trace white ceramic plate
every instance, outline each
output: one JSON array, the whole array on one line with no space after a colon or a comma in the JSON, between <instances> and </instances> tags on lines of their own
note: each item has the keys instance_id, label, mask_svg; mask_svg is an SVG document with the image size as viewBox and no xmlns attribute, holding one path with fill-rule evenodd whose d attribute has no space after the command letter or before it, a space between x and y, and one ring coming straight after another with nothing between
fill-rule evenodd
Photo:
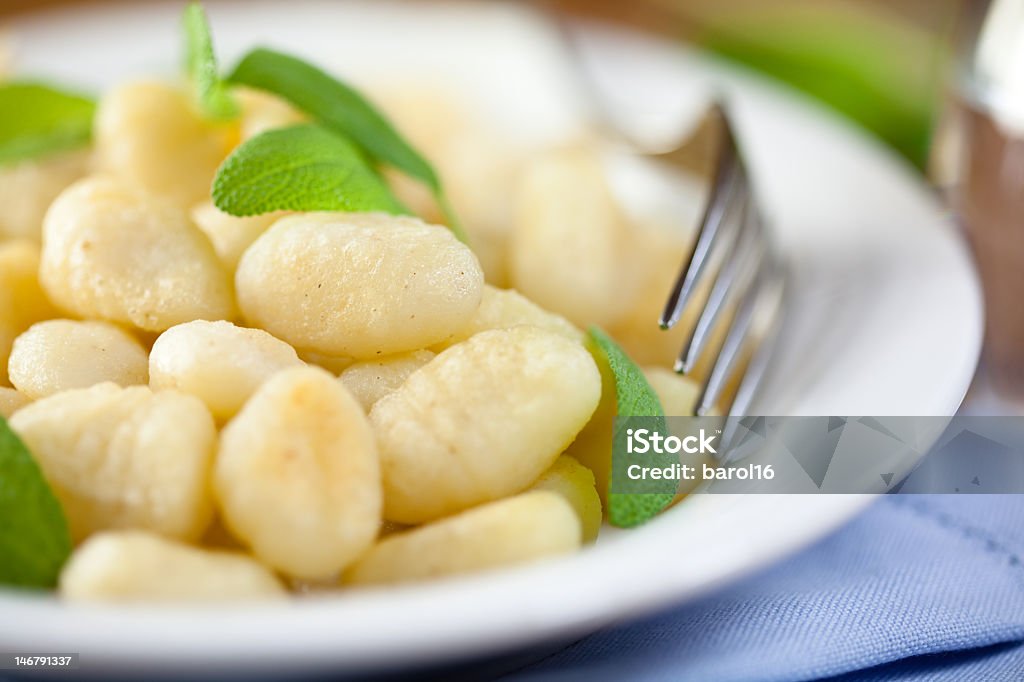
<instances>
[{"instance_id":1,"label":"white ceramic plate","mask_svg":"<svg viewBox=\"0 0 1024 682\"><path fill-rule=\"evenodd\" d=\"M760 407L767 414L850 415L940 415L955 412L973 374L981 337L982 313L977 282L965 248L953 224L911 169L867 137L795 95L666 43L594 26L583 28L598 68L617 93L624 118L647 129L695 115L711 89L727 93L759 194L793 268L794 305L784 344ZM470 656L577 634L644 611L692 598L792 553L851 518L872 499L867 495L718 496L698 495L637 531L605 534L598 545L573 557L471 578L414 587L346 594L280 606L232 608L68 608L53 600L0 594L0 651L80 651L88 670L110 674L135 670L271 671L379 669ZM400 73L411 80L442 80L474 94L510 137L535 144L571 134L581 115L557 41L543 21L510 5L290 2L214 4L210 9L218 44L229 59L258 42L303 54L365 83ZM99 87L129 75L172 70L177 62L176 3L138 3L40 15L15 25L21 71Z\"/></svg>"}]
</instances>

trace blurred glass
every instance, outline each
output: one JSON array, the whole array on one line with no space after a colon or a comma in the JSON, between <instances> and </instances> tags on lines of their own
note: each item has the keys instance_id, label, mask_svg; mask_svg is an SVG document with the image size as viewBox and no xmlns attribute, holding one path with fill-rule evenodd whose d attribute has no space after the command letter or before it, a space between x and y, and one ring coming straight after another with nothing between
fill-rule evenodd
<instances>
[{"instance_id":1,"label":"blurred glass","mask_svg":"<svg viewBox=\"0 0 1024 682\"><path fill-rule=\"evenodd\" d=\"M937 145L934 165L938 178L949 184L950 199L961 216L978 265L984 291L986 310L986 335L980 376L982 381L1004 398L1024 399L1024 0L994 0L966 3L962 23L962 56L952 90L949 112Z\"/></svg>"}]
</instances>

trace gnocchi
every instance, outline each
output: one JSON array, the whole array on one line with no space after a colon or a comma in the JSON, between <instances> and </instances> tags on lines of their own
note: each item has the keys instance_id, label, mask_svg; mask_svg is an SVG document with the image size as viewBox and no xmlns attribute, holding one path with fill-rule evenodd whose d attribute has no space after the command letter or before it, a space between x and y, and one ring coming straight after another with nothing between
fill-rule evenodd
<instances>
[{"instance_id":1,"label":"gnocchi","mask_svg":"<svg viewBox=\"0 0 1024 682\"><path fill-rule=\"evenodd\" d=\"M290 346L261 330L243 328L226 321L213 322L198 320L173 327L159 336L153 345L149 358L150 386L156 390L172 388L193 395L202 400L216 419L224 421L235 415L261 384L281 370L305 366Z\"/></svg>"},{"instance_id":2,"label":"gnocchi","mask_svg":"<svg viewBox=\"0 0 1024 682\"><path fill-rule=\"evenodd\" d=\"M694 303L684 309L681 320L671 330L664 330L651 322L660 316L664 303L664 297L673 285L690 246L687 238L664 229L640 226L633 231L634 237L629 248L622 256L623 267L632 282L634 306L608 326L609 330L636 363L647 365L671 366L696 322L708 292L704 284L695 292ZM704 376L703 371L697 371L696 376Z\"/></svg>"},{"instance_id":3,"label":"gnocchi","mask_svg":"<svg viewBox=\"0 0 1024 682\"><path fill-rule=\"evenodd\" d=\"M350 584L368 585L401 583L463 574L497 567L514 565L572 552L581 546L581 529L578 517L564 497L549 491L538 490L483 505L419 528L389 535L364 555L345 573L344 581Z\"/></svg>"},{"instance_id":4,"label":"gnocchi","mask_svg":"<svg viewBox=\"0 0 1024 682\"><path fill-rule=\"evenodd\" d=\"M322 368L335 375L340 375L344 370L353 365L357 361L352 358L345 356L339 356L324 354L306 350L297 350L299 357L308 364Z\"/></svg>"},{"instance_id":5,"label":"gnocchi","mask_svg":"<svg viewBox=\"0 0 1024 682\"><path fill-rule=\"evenodd\" d=\"M39 272L42 284L56 305L75 315L135 326L142 330L158 332L194 319L227 319L233 317L234 305L229 278L205 236L192 224L183 209L143 194L111 178L95 177L78 182L60 195L51 207L44 222L44 244Z\"/></svg>"},{"instance_id":6,"label":"gnocchi","mask_svg":"<svg viewBox=\"0 0 1024 682\"><path fill-rule=\"evenodd\" d=\"M438 351L465 340L478 333L492 329L508 328L523 325L529 325L548 330L579 342L583 342L583 333L563 317L545 310L514 290L497 288L490 285L485 285L480 306L467 325L452 337L434 348Z\"/></svg>"},{"instance_id":7,"label":"gnocchi","mask_svg":"<svg viewBox=\"0 0 1024 682\"><path fill-rule=\"evenodd\" d=\"M200 400L171 390L155 393L143 385L124 388L105 382L89 388L69 390L44 398L16 411L9 424L30 449L66 512L73 540L81 540L96 531L125 528L148 530L173 538L190 541L198 538L210 522L213 506L209 490L216 435L213 419Z\"/></svg>"},{"instance_id":8,"label":"gnocchi","mask_svg":"<svg viewBox=\"0 0 1024 682\"><path fill-rule=\"evenodd\" d=\"M564 316L577 325L608 325L628 309L631 297L621 278L621 255L627 251L630 237L622 216L610 193L598 157L587 149L570 148L553 152L532 164L521 180L518 212L511 236L508 253L512 286L538 304ZM565 257L572 253L572 265Z\"/></svg>"},{"instance_id":9,"label":"gnocchi","mask_svg":"<svg viewBox=\"0 0 1024 682\"><path fill-rule=\"evenodd\" d=\"M436 355L426 349L407 353L384 357L378 360L370 360L356 363L343 370L339 377L341 381L367 412L381 398L397 389L415 371L429 362Z\"/></svg>"},{"instance_id":10,"label":"gnocchi","mask_svg":"<svg viewBox=\"0 0 1024 682\"><path fill-rule=\"evenodd\" d=\"M38 399L66 390L89 387L104 382L110 382L123 386L146 384L148 380L146 351L140 342L121 328L106 322L58 319L36 323L14 341L9 361L9 375L14 386L30 399Z\"/></svg>"},{"instance_id":11,"label":"gnocchi","mask_svg":"<svg viewBox=\"0 0 1024 682\"><path fill-rule=\"evenodd\" d=\"M248 546L261 561L292 577L314 581L337 574L372 544L381 522L381 486L377 446L361 407L335 377L320 369L306 367L281 371L264 384L222 432L214 477L214 488L221 516L228 529Z\"/></svg>"},{"instance_id":12,"label":"gnocchi","mask_svg":"<svg viewBox=\"0 0 1024 682\"><path fill-rule=\"evenodd\" d=\"M94 124L97 170L148 193L159 196L186 209L208 198L215 172L237 139L237 133L229 126L209 122L203 119L196 110L187 91L173 84L156 81L142 81L121 85L106 93L100 101Z\"/></svg>"},{"instance_id":13,"label":"gnocchi","mask_svg":"<svg viewBox=\"0 0 1024 682\"><path fill-rule=\"evenodd\" d=\"M442 341L470 320L482 298L483 276L475 255L448 231L413 218L368 214L342 214L318 213L283 218L262 235L243 255L235 277L240 307L247 320L299 348L360 359L414 350Z\"/></svg>"},{"instance_id":14,"label":"gnocchi","mask_svg":"<svg viewBox=\"0 0 1024 682\"><path fill-rule=\"evenodd\" d=\"M0 238L25 238L39 243L45 213L52 202L65 188L86 174L90 159L90 151L77 150L52 155L39 159L24 161L8 167L0 168L0 206L4 207L0 214Z\"/></svg>"},{"instance_id":15,"label":"gnocchi","mask_svg":"<svg viewBox=\"0 0 1024 682\"><path fill-rule=\"evenodd\" d=\"M247 140L261 133L275 128L279 128L299 123L306 119L302 114L285 101L266 92L249 88L239 88L235 94L241 109L240 126L239 135L241 140Z\"/></svg>"},{"instance_id":16,"label":"gnocchi","mask_svg":"<svg viewBox=\"0 0 1024 682\"><path fill-rule=\"evenodd\" d=\"M275 212L251 217L235 217L222 212L214 206L212 202L205 202L194 207L191 212L192 219L208 238L225 269L230 273L235 272L242 255L248 247L276 221L287 214L283 212Z\"/></svg>"},{"instance_id":17,"label":"gnocchi","mask_svg":"<svg viewBox=\"0 0 1024 682\"><path fill-rule=\"evenodd\" d=\"M402 88L391 88L378 97L407 138L432 161L445 181L446 194L468 236L488 282L496 286L510 286L506 254L515 212L515 193L508 190L516 185L522 164L523 150L473 114L470 103L463 101L455 94L411 83ZM390 173L387 178L400 198L417 213L442 222L445 216L433 196L423 184L398 173Z\"/></svg>"},{"instance_id":18,"label":"gnocchi","mask_svg":"<svg viewBox=\"0 0 1024 682\"><path fill-rule=\"evenodd\" d=\"M422 523L524 490L546 470L588 421L600 398L600 375L594 360L581 345L554 333L528 326L483 332L443 352L413 374L397 390L376 402L369 413L380 450L385 494L385 518L402 523Z\"/></svg>"},{"instance_id":19,"label":"gnocchi","mask_svg":"<svg viewBox=\"0 0 1024 682\"><path fill-rule=\"evenodd\" d=\"M303 94L311 85L288 77L289 58L257 51L242 60L233 78L211 83L202 7L192 2L184 17L191 51L184 79L127 83L104 93L95 109L83 98L53 139L35 140L0 159L0 415L23 442L43 476L26 477L23 502L51 488L68 521L73 548L59 578L58 594L68 602L239 601L443 578L558 557L595 541L601 529L610 465L617 379L593 341L596 324L638 361L669 415L692 413L698 386L666 370L686 331L661 332L654 320L690 243L619 203L601 144L542 132L536 144L500 129L499 112L411 83L383 98L397 125L364 111L346 136L321 107L350 112L346 85ZM35 534L65 535L58 513ZM330 210L358 206L398 213ZM53 584L53 570L29 578ZM408 134L415 150L390 136ZM334 140L338 153L318 156ZM39 99L62 102L57 90Z\"/></svg>"},{"instance_id":20,"label":"gnocchi","mask_svg":"<svg viewBox=\"0 0 1024 682\"><path fill-rule=\"evenodd\" d=\"M9 419L16 411L32 402L28 397L14 389L6 387L0 387L0 418Z\"/></svg>"},{"instance_id":21,"label":"gnocchi","mask_svg":"<svg viewBox=\"0 0 1024 682\"><path fill-rule=\"evenodd\" d=\"M201 549L142 531L107 531L92 536L76 550L62 571L59 582L59 590L62 597L75 602L197 601L202 602L221 602L262 598L280 599L286 595L284 587L272 572L251 558L241 554Z\"/></svg>"},{"instance_id":22,"label":"gnocchi","mask_svg":"<svg viewBox=\"0 0 1024 682\"><path fill-rule=\"evenodd\" d=\"M6 383L8 378L8 359L15 339L34 323L56 316L57 312L42 289L38 279L40 256L39 248L31 241L18 240L0 244L0 383Z\"/></svg>"},{"instance_id":23,"label":"gnocchi","mask_svg":"<svg viewBox=\"0 0 1024 682\"><path fill-rule=\"evenodd\" d=\"M598 536L603 517L601 500L597 491L593 472L568 455L563 455L531 486L530 490L548 490L562 495L570 504L580 520L583 542L587 543L594 542Z\"/></svg>"}]
</instances>

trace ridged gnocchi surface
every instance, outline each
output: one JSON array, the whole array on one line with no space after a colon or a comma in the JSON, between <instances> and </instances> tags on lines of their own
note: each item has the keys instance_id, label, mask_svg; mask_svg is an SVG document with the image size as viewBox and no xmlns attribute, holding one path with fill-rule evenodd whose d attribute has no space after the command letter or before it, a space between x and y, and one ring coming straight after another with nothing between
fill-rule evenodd
<instances>
[{"instance_id":1,"label":"ridged gnocchi surface","mask_svg":"<svg viewBox=\"0 0 1024 682\"><path fill-rule=\"evenodd\" d=\"M210 522L213 507L210 492L210 476L217 435L212 417L199 399L173 391L153 392L145 386L123 388L107 382L88 388L66 391L31 403L14 414L9 424L30 449L66 512L73 539L80 540L100 530L127 528L143 529L181 540L196 540Z\"/></svg>"},{"instance_id":2,"label":"ridged gnocchi surface","mask_svg":"<svg viewBox=\"0 0 1024 682\"><path fill-rule=\"evenodd\" d=\"M432 520L524 490L546 470L588 421L600 398L600 374L592 357L581 345L555 333L527 326L504 330L488 330L452 347L412 374L399 389L376 402L369 415L380 448L385 494L385 517L393 521L414 524Z\"/></svg>"}]
</instances>

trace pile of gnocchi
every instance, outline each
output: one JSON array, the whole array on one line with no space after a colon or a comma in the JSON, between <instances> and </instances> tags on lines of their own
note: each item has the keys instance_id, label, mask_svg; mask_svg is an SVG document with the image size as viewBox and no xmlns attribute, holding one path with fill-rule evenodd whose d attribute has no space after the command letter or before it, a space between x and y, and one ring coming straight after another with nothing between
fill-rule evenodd
<instances>
[{"instance_id":1,"label":"pile of gnocchi","mask_svg":"<svg viewBox=\"0 0 1024 682\"><path fill-rule=\"evenodd\" d=\"M33 455L67 516L74 550L59 576L59 595L70 601L248 600L455 576L574 553L599 535L609 467L614 394L580 329L600 324L639 362L669 414L691 414L696 385L668 370L683 333L658 330L656 314L689 245L680 231L628 220L610 189L597 145L584 139L549 149L513 149L456 98L437 92L380 93L377 98L402 132L437 166L469 237L468 246L440 225L440 210L420 188L390 176L393 189L422 218L371 213L282 213L235 218L210 203L210 183L224 158L246 138L304 119L291 105L266 93L238 89L241 116L227 123L203 119L181 83L151 81L123 84L101 97L89 147L0 167L0 412Z\"/></svg>"}]
</instances>

